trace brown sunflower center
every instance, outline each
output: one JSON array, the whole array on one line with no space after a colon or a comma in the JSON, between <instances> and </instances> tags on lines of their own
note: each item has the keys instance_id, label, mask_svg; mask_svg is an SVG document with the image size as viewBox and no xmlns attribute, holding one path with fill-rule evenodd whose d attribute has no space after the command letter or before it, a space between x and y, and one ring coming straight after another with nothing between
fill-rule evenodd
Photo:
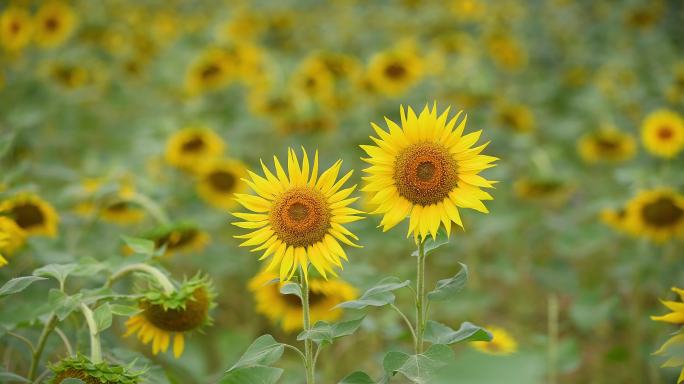
<instances>
[{"instance_id":1,"label":"brown sunflower center","mask_svg":"<svg viewBox=\"0 0 684 384\"><path fill-rule=\"evenodd\" d=\"M207 290L203 287L199 287L193 293L191 298L186 301L185 308L165 309L159 304L152 304L145 301L141 302L141 308L146 319L156 327L166 331L175 332L183 332L192 330L197 328L203 324L207 317L210 302Z\"/></svg>"},{"instance_id":2,"label":"brown sunflower center","mask_svg":"<svg viewBox=\"0 0 684 384\"><path fill-rule=\"evenodd\" d=\"M658 130L657 134L660 139L665 140L671 139L674 135L674 131L668 126L663 126L658 129Z\"/></svg>"},{"instance_id":3,"label":"brown sunflower center","mask_svg":"<svg viewBox=\"0 0 684 384\"><path fill-rule=\"evenodd\" d=\"M288 246L301 247L309 246L322 240L330 227L330 211L327 205L325 197L319 192L305 187L298 187L285 192L276 200L270 214L270 218L273 228L279 239L285 242Z\"/></svg>"},{"instance_id":4,"label":"brown sunflower center","mask_svg":"<svg viewBox=\"0 0 684 384\"><path fill-rule=\"evenodd\" d=\"M41 209L37 206L33 204L29 203L24 203L14 206L12 209L12 215L17 225L23 229L27 229L35 226L39 226L43 224L45 220L44 214Z\"/></svg>"},{"instance_id":5,"label":"brown sunflower center","mask_svg":"<svg viewBox=\"0 0 684 384\"><path fill-rule=\"evenodd\" d=\"M164 235L156 240L155 241L156 248L160 248L161 246L166 245L168 250L172 250L180 248L188 244L192 243L199 234L199 231L191 228L192 229L187 229L178 231L174 231L165 235Z\"/></svg>"},{"instance_id":6,"label":"brown sunflower center","mask_svg":"<svg viewBox=\"0 0 684 384\"><path fill-rule=\"evenodd\" d=\"M644 220L650 225L658 227L669 227L677 223L684 218L684 209L676 205L672 199L668 197L660 197L660 198L650 203L644 205L641 212Z\"/></svg>"},{"instance_id":7,"label":"brown sunflower center","mask_svg":"<svg viewBox=\"0 0 684 384\"><path fill-rule=\"evenodd\" d=\"M205 80L209 80L213 78L218 77L221 72L221 68L217 65L212 63L213 64L208 64L202 69L200 74L203 79Z\"/></svg>"},{"instance_id":8,"label":"brown sunflower center","mask_svg":"<svg viewBox=\"0 0 684 384\"><path fill-rule=\"evenodd\" d=\"M125 201L120 201L109 205L106 209L111 212L118 213L122 213L128 210L129 208L129 203Z\"/></svg>"},{"instance_id":9,"label":"brown sunflower center","mask_svg":"<svg viewBox=\"0 0 684 384\"><path fill-rule=\"evenodd\" d=\"M212 187L216 190L222 192L232 192L236 183L236 178L234 174L226 171L221 170L212 172L208 176L208 180Z\"/></svg>"},{"instance_id":10,"label":"brown sunflower center","mask_svg":"<svg viewBox=\"0 0 684 384\"><path fill-rule=\"evenodd\" d=\"M15 21L10 24L10 30L11 34L18 34L22 28L21 29L21 24L18 22Z\"/></svg>"},{"instance_id":11,"label":"brown sunflower center","mask_svg":"<svg viewBox=\"0 0 684 384\"><path fill-rule=\"evenodd\" d=\"M324 301L328 297L324 293L311 290L309 293L309 305L314 306ZM284 299L289 307L302 308L301 300L298 296L289 294L287 295L283 295Z\"/></svg>"},{"instance_id":12,"label":"brown sunflower center","mask_svg":"<svg viewBox=\"0 0 684 384\"><path fill-rule=\"evenodd\" d=\"M198 152L204 149L206 143L202 137L198 135L196 135L191 138L182 145L182 151L185 152Z\"/></svg>"},{"instance_id":13,"label":"brown sunflower center","mask_svg":"<svg viewBox=\"0 0 684 384\"><path fill-rule=\"evenodd\" d=\"M55 18L51 17L45 20L45 29L52 32L58 29L60 25L58 20Z\"/></svg>"},{"instance_id":14,"label":"brown sunflower center","mask_svg":"<svg viewBox=\"0 0 684 384\"><path fill-rule=\"evenodd\" d=\"M604 137L597 137L595 142L598 148L603 151L608 152L612 152L616 151L620 148L620 144L618 140L610 138Z\"/></svg>"},{"instance_id":15,"label":"brown sunflower center","mask_svg":"<svg viewBox=\"0 0 684 384\"><path fill-rule=\"evenodd\" d=\"M413 203L426 206L444 200L457 184L457 163L446 149L434 143L419 143L408 147L399 153L395 161L394 174L397 189L400 195Z\"/></svg>"},{"instance_id":16,"label":"brown sunflower center","mask_svg":"<svg viewBox=\"0 0 684 384\"><path fill-rule=\"evenodd\" d=\"M386 76L393 79L400 79L404 77L406 75L407 71L405 67L405 66L400 63L396 62L395 62L388 64L384 71Z\"/></svg>"}]
</instances>

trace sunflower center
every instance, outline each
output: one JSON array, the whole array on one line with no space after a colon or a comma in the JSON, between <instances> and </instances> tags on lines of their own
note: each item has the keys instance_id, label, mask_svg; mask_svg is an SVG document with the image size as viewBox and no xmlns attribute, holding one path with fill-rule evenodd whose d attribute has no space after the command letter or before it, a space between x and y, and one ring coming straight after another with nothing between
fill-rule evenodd
<instances>
[{"instance_id":1,"label":"sunflower center","mask_svg":"<svg viewBox=\"0 0 684 384\"><path fill-rule=\"evenodd\" d=\"M232 191L236 183L236 179L235 175L229 172L223 171L213 171L208 177L209 182L215 190L223 192L228 192Z\"/></svg>"},{"instance_id":2,"label":"sunflower center","mask_svg":"<svg viewBox=\"0 0 684 384\"><path fill-rule=\"evenodd\" d=\"M596 145L602 150L608 152L616 151L619 147L619 142L616 140L603 137L600 137L596 139Z\"/></svg>"},{"instance_id":3,"label":"sunflower center","mask_svg":"<svg viewBox=\"0 0 684 384\"><path fill-rule=\"evenodd\" d=\"M444 200L457 184L457 163L446 149L434 143L419 143L408 147L399 153L395 161L394 174L397 189L400 195L413 203L426 206Z\"/></svg>"},{"instance_id":4,"label":"sunflower center","mask_svg":"<svg viewBox=\"0 0 684 384\"><path fill-rule=\"evenodd\" d=\"M643 206L642 213L644 220L651 225L658 227L669 227L674 225L684 217L684 210L675 204L673 200L667 197L660 197L659 199Z\"/></svg>"},{"instance_id":5,"label":"sunflower center","mask_svg":"<svg viewBox=\"0 0 684 384\"><path fill-rule=\"evenodd\" d=\"M183 332L192 330L197 328L203 324L207 317L210 302L208 294L205 288L199 287L193 293L191 298L186 301L185 308L165 309L161 304L153 304L143 301L141 304L145 318L156 327L166 331L175 332Z\"/></svg>"},{"instance_id":6,"label":"sunflower center","mask_svg":"<svg viewBox=\"0 0 684 384\"><path fill-rule=\"evenodd\" d=\"M12 22L10 25L10 32L13 34L17 34L20 32L21 28L21 24L18 22Z\"/></svg>"},{"instance_id":7,"label":"sunflower center","mask_svg":"<svg viewBox=\"0 0 684 384\"><path fill-rule=\"evenodd\" d=\"M205 148L205 143L202 137L198 135L193 137L189 140L184 143L183 142L182 148L183 152L196 152L200 151Z\"/></svg>"},{"instance_id":8,"label":"sunflower center","mask_svg":"<svg viewBox=\"0 0 684 384\"><path fill-rule=\"evenodd\" d=\"M193 242L193 241L199 234L198 230L194 229L185 229L187 230L176 231L172 232L161 237L156 240L155 243L156 248L159 248L166 244L168 250L178 249L184 246Z\"/></svg>"},{"instance_id":9,"label":"sunflower center","mask_svg":"<svg viewBox=\"0 0 684 384\"><path fill-rule=\"evenodd\" d=\"M120 201L112 204L107 207L107 211L113 212L117 212L119 213L124 212L128 210L129 206L128 202L124 201Z\"/></svg>"},{"instance_id":10,"label":"sunflower center","mask_svg":"<svg viewBox=\"0 0 684 384\"><path fill-rule=\"evenodd\" d=\"M671 139L674 134L673 130L668 126L663 126L659 128L657 133L659 138L663 140L666 140Z\"/></svg>"},{"instance_id":11,"label":"sunflower center","mask_svg":"<svg viewBox=\"0 0 684 384\"><path fill-rule=\"evenodd\" d=\"M386 67L384 73L385 71L386 77L387 76L394 79L398 79L403 78L406 74L406 69L402 64L395 62L390 64Z\"/></svg>"},{"instance_id":12,"label":"sunflower center","mask_svg":"<svg viewBox=\"0 0 684 384\"><path fill-rule=\"evenodd\" d=\"M45 218L40 208L33 204L25 203L13 207L12 211L12 215L17 225L23 229L31 228L32 227L42 225L44 222Z\"/></svg>"},{"instance_id":13,"label":"sunflower center","mask_svg":"<svg viewBox=\"0 0 684 384\"><path fill-rule=\"evenodd\" d=\"M208 64L202 69L201 73L201 77L206 80L216 77L220 74L221 70L217 65L213 64Z\"/></svg>"},{"instance_id":14,"label":"sunflower center","mask_svg":"<svg viewBox=\"0 0 684 384\"><path fill-rule=\"evenodd\" d=\"M57 19L53 18L49 18L45 20L45 28L49 31L54 31L58 29L59 27L59 22Z\"/></svg>"},{"instance_id":15,"label":"sunflower center","mask_svg":"<svg viewBox=\"0 0 684 384\"><path fill-rule=\"evenodd\" d=\"M319 192L305 187L298 187L285 192L274 202L270 217L273 229L277 236L289 246L300 247L306 247L322 240L330 227L330 211L327 206L325 197Z\"/></svg>"}]
</instances>

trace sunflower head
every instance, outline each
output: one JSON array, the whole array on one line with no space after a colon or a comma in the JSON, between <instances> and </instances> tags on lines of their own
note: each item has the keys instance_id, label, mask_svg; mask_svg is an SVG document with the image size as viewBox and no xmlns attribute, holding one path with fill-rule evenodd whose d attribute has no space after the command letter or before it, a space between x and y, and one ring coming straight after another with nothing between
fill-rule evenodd
<instances>
[{"instance_id":1,"label":"sunflower head","mask_svg":"<svg viewBox=\"0 0 684 384\"><path fill-rule=\"evenodd\" d=\"M672 312L661 316L651 316L651 320L669 323L677 325L684 325L684 289L676 287L672 287L671 290L678 296L678 301L671 301L661 300L662 304Z\"/></svg>"},{"instance_id":2,"label":"sunflower head","mask_svg":"<svg viewBox=\"0 0 684 384\"><path fill-rule=\"evenodd\" d=\"M75 89L84 86L91 80L91 76L88 70L84 66L67 63L56 62L51 64L49 67L48 72L49 77L59 86L69 89Z\"/></svg>"},{"instance_id":3,"label":"sunflower head","mask_svg":"<svg viewBox=\"0 0 684 384\"><path fill-rule=\"evenodd\" d=\"M45 47L54 47L60 45L72 35L77 23L77 18L73 9L66 3L59 1L47 1L39 8L35 17L34 37L38 45Z\"/></svg>"},{"instance_id":4,"label":"sunflower head","mask_svg":"<svg viewBox=\"0 0 684 384\"><path fill-rule=\"evenodd\" d=\"M170 136L167 142L165 154L166 161L171 165L189 171L196 171L199 165L205 161L220 157L224 150L225 145L220 136L210 129L203 127L190 126L179 131Z\"/></svg>"},{"instance_id":5,"label":"sunflower head","mask_svg":"<svg viewBox=\"0 0 684 384\"><path fill-rule=\"evenodd\" d=\"M26 239L26 233L22 228L18 226L16 222L10 218L4 216L0 216L0 254L10 255L23 246Z\"/></svg>"},{"instance_id":6,"label":"sunflower head","mask_svg":"<svg viewBox=\"0 0 684 384\"><path fill-rule=\"evenodd\" d=\"M371 203L376 208L373 213L384 215L381 224L385 232L410 216L408 234L424 240L430 234L435 238L441 225L450 234L452 222L462 227L458 208L470 208L485 213L489 212L482 202L493 198L481 188L491 188L493 183L478 175L480 171L492 167L497 158L480 154L488 143L473 148L482 131L462 135L467 118L463 118L456 127L460 113L447 122L448 110L438 116L436 106L431 110L426 106L419 116L409 107L407 112L401 107L401 126L386 118L389 132L372 123L378 137L371 137L375 144L360 146L370 157L362 159L371 165L364 170L368 175L364 178L366 185L363 190L369 194Z\"/></svg>"},{"instance_id":7,"label":"sunflower head","mask_svg":"<svg viewBox=\"0 0 684 384\"><path fill-rule=\"evenodd\" d=\"M17 51L29 44L32 33L32 23L30 14L26 9L13 6L8 6L0 15L0 45L10 51Z\"/></svg>"},{"instance_id":8,"label":"sunflower head","mask_svg":"<svg viewBox=\"0 0 684 384\"><path fill-rule=\"evenodd\" d=\"M478 341L470 342L470 345L477 350L488 354L497 355L509 355L517 351L518 343L509 332L502 328L496 327L485 327L491 334L493 338L489 341Z\"/></svg>"},{"instance_id":9,"label":"sunflower head","mask_svg":"<svg viewBox=\"0 0 684 384\"><path fill-rule=\"evenodd\" d=\"M627 204L627 216L629 228L632 233L636 235L645 237L655 242L662 243L674 237L681 237L684 233L684 196L681 194L669 188L659 188L641 192Z\"/></svg>"},{"instance_id":10,"label":"sunflower head","mask_svg":"<svg viewBox=\"0 0 684 384\"><path fill-rule=\"evenodd\" d=\"M134 372L126 367L105 362L95 363L91 362L88 358L79 354L78 356L66 358L55 364L49 367L54 376L49 382L51 384L59 384L68 379L77 379L87 384L138 384L144 371Z\"/></svg>"},{"instance_id":11,"label":"sunflower head","mask_svg":"<svg viewBox=\"0 0 684 384\"><path fill-rule=\"evenodd\" d=\"M210 238L209 234L202 230L194 224L189 222L180 222L163 226L143 237L154 240L156 249L164 247L167 255L175 253L194 252L199 252L203 250L209 242Z\"/></svg>"},{"instance_id":12,"label":"sunflower head","mask_svg":"<svg viewBox=\"0 0 684 384\"><path fill-rule=\"evenodd\" d=\"M21 194L1 202L0 203L0 214L9 217L23 230L29 235L40 235L55 236L57 232L57 226L59 219L57 212L48 202L33 194Z\"/></svg>"},{"instance_id":13,"label":"sunflower head","mask_svg":"<svg viewBox=\"0 0 684 384\"><path fill-rule=\"evenodd\" d=\"M531 109L524 105L520 104L506 104L499 107L497 119L498 118L500 124L506 128L518 133L523 133L533 131L535 128L535 118Z\"/></svg>"},{"instance_id":14,"label":"sunflower head","mask_svg":"<svg viewBox=\"0 0 684 384\"><path fill-rule=\"evenodd\" d=\"M625 208L615 209L606 208L601 211L599 216L601 221L615 230L620 232L624 232L628 230L627 225L627 212Z\"/></svg>"},{"instance_id":15,"label":"sunflower head","mask_svg":"<svg viewBox=\"0 0 684 384\"><path fill-rule=\"evenodd\" d=\"M423 76L425 71L424 67L425 63L414 49L397 49L376 54L371 60L369 64L367 77L374 90L383 94L391 96L395 96L400 95L419 82Z\"/></svg>"},{"instance_id":16,"label":"sunflower head","mask_svg":"<svg viewBox=\"0 0 684 384\"><path fill-rule=\"evenodd\" d=\"M198 172L197 191L201 198L216 207L222 209L232 209L235 205L234 193L238 192L246 192L247 186L243 180L247 175L247 170L243 163L237 160L231 159L221 159L206 162L198 166Z\"/></svg>"},{"instance_id":17,"label":"sunflower head","mask_svg":"<svg viewBox=\"0 0 684 384\"><path fill-rule=\"evenodd\" d=\"M199 58L190 66L186 76L186 86L187 90L190 95L196 95L204 92L216 90L226 87L233 79L235 75L235 65L230 54L225 49L219 48L210 48L201 54Z\"/></svg>"},{"instance_id":18,"label":"sunflower head","mask_svg":"<svg viewBox=\"0 0 684 384\"><path fill-rule=\"evenodd\" d=\"M81 187L81 196L82 200L76 205L75 209L78 214L84 216L90 216L96 214L100 215L103 220L123 225L139 222L144 218L145 212L139 205L131 200L135 196L136 192L135 186L128 180L122 180L117 183L108 183L104 180L99 178L88 178L83 181Z\"/></svg>"},{"instance_id":19,"label":"sunflower head","mask_svg":"<svg viewBox=\"0 0 684 384\"><path fill-rule=\"evenodd\" d=\"M583 160L588 163L595 163L599 162L614 163L625 161L633 157L636 152L636 142L632 136L626 133L623 133L614 128L604 128L602 129L585 135L578 141L578 151Z\"/></svg>"},{"instance_id":20,"label":"sunflower head","mask_svg":"<svg viewBox=\"0 0 684 384\"><path fill-rule=\"evenodd\" d=\"M641 131L641 135L644 147L653 155L665 158L673 158L684 149L684 120L681 115L673 111L662 109L651 113L645 119L642 124Z\"/></svg>"},{"instance_id":21,"label":"sunflower head","mask_svg":"<svg viewBox=\"0 0 684 384\"><path fill-rule=\"evenodd\" d=\"M352 170L338 180L338 174L342 163L341 159L319 175L317 151L312 165L304 148L301 163L293 149L288 149L287 173L274 155L275 174L262 162L264 177L249 171L250 180L245 181L255 194L236 194L237 202L251 212L239 212L232 215L242 220L232 224L252 231L235 237L246 240L240 245L254 247L253 251L264 251L261 259L272 257L266 270L270 272L278 270L281 281L290 280L300 267L306 277L309 263L324 277L329 273L335 275L335 267L342 267L341 259L347 260L347 256L340 243L356 246L350 239L359 239L343 225L363 218L360 211L348 206L358 198L349 198L355 187L342 188L352 174Z\"/></svg>"},{"instance_id":22,"label":"sunflower head","mask_svg":"<svg viewBox=\"0 0 684 384\"><path fill-rule=\"evenodd\" d=\"M529 177L522 177L516 180L514 184L514 192L516 197L523 200L538 201L542 201L557 204L561 204L566 202L573 191L572 185L560 178L541 176L533 176Z\"/></svg>"}]
</instances>

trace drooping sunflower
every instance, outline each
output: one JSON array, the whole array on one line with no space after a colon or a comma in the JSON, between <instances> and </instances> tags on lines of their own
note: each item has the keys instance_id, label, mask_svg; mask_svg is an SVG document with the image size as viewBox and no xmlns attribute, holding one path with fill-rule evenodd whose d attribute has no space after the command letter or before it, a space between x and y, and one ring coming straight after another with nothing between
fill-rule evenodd
<instances>
[{"instance_id":1,"label":"drooping sunflower","mask_svg":"<svg viewBox=\"0 0 684 384\"><path fill-rule=\"evenodd\" d=\"M667 359L661 367L677 367L684 366L684 334L680 330L663 344L654 354L655 355L666 357ZM673 324L681 327L684 323L684 290L673 286L671 290L678 295L679 301L674 301L660 300L671 312L661 316L651 316L651 320ZM684 368L682 368L677 383L684 383Z\"/></svg>"},{"instance_id":2,"label":"drooping sunflower","mask_svg":"<svg viewBox=\"0 0 684 384\"><path fill-rule=\"evenodd\" d=\"M222 156L225 145L223 139L212 130L205 127L195 126L189 126L173 134L167 141L165 155L166 160L169 164L182 169L190 171L196 171L202 162Z\"/></svg>"},{"instance_id":3,"label":"drooping sunflower","mask_svg":"<svg viewBox=\"0 0 684 384\"><path fill-rule=\"evenodd\" d=\"M77 19L75 12L68 4L60 1L46 1L38 10L34 22L34 38L38 45L45 47L54 47L60 45L70 37L76 27Z\"/></svg>"},{"instance_id":4,"label":"drooping sunflower","mask_svg":"<svg viewBox=\"0 0 684 384\"><path fill-rule=\"evenodd\" d=\"M588 163L606 162L611 163L623 162L632 158L636 152L636 142L632 135L618 131L616 128L603 128L599 130L585 135L581 137L578 143L578 151L583 160Z\"/></svg>"},{"instance_id":5,"label":"drooping sunflower","mask_svg":"<svg viewBox=\"0 0 684 384\"><path fill-rule=\"evenodd\" d=\"M638 236L643 236L655 242L660 243L664 242L674 237L679 237L684 235L684 196L673 189L667 188L659 188L640 192L637 196L627 203L627 221L630 232Z\"/></svg>"},{"instance_id":6,"label":"drooping sunflower","mask_svg":"<svg viewBox=\"0 0 684 384\"><path fill-rule=\"evenodd\" d=\"M59 217L56 211L51 204L36 195L29 193L24 193L0 202L0 215L4 215L10 218L28 235L45 235L53 237L57 234L57 228Z\"/></svg>"},{"instance_id":7,"label":"drooping sunflower","mask_svg":"<svg viewBox=\"0 0 684 384\"><path fill-rule=\"evenodd\" d=\"M75 208L77 213L84 216L90 216L96 214L100 215L103 220L123 225L139 222L145 217L145 211L137 204L131 201L136 194L134 185L128 181L123 180L117 188L110 193L102 193L106 186L105 180L95 178L91 178L83 181L82 185L84 201L79 202Z\"/></svg>"},{"instance_id":8,"label":"drooping sunflower","mask_svg":"<svg viewBox=\"0 0 684 384\"><path fill-rule=\"evenodd\" d=\"M367 76L373 90L389 96L398 96L417 84L424 74L424 63L420 56L412 49L407 48L383 52L377 54L371 58L368 68Z\"/></svg>"},{"instance_id":9,"label":"drooping sunflower","mask_svg":"<svg viewBox=\"0 0 684 384\"><path fill-rule=\"evenodd\" d=\"M502 328L496 327L485 327L492 334L492 341L478 341L470 342L470 345L477 350L488 354L497 355L508 355L517 351L517 342L509 332Z\"/></svg>"},{"instance_id":10,"label":"drooping sunflower","mask_svg":"<svg viewBox=\"0 0 684 384\"><path fill-rule=\"evenodd\" d=\"M482 202L493 198L481 188L493 188L493 182L478 175L482 170L492 167L498 158L480 154L489 143L474 147L481 134L481 130L463 135L467 117L463 118L454 130L461 112L447 122L449 109L437 116L436 104L431 111L427 106L418 117L409 106L407 113L401 106L401 126L386 118L389 133L375 124L371 124L380 138L370 137L377 145L361 145L369 156L363 160L372 165L364 170L368 175L364 179L368 184L362 189L371 195L371 203L378 207L372 213L384 215L381 224L385 232L410 216L408 235L425 240L429 233L435 238L441 223L450 235L452 222L463 227L458 208L470 208L485 213L489 212Z\"/></svg>"},{"instance_id":11,"label":"drooping sunflower","mask_svg":"<svg viewBox=\"0 0 684 384\"><path fill-rule=\"evenodd\" d=\"M190 66L186 75L186 88L190 95L196 95L208 91L218 90L228 85L233 78L235 71L230 55L224 49L218 48L211 48L201 54L199 58Z\"/></svg>"},{"instance_id":12,"label":"drooping sunflower","mask_svg":"<svg viewBox=\"0 0 684 384\"><path fill-rule=\"evenodd\" d=\"M215 305L215 294L212 284L209 279L198 275L189 280L184 282L171 294L166 293L156 286L150 286L138 303L142 312L133 316L126 321L127 330L124 337L137 333L137 338L145 344L152 342L152 351L154 355L167 351L171 341L174 357L179 358L183 352L184 348L186 335L212 323L209 312Z\"/></svg>"},{"instance_id":13,"label":"drooping sunflower","mask_svg":"<svg viewBox=\"0 0 684 384\"><path fill-rule=\"evenodd\" d=\"M665 158L673 158L684 149L684 120L681 115L673 111L662 109L649 114L642 123L641 132L642 141L645 148L654 155Z\"/></svg>"},{"instance_id":14,"label":"drooping sunflower","mask_svg":"<svg viewBox=\"0 0 684 384\"><path fill-rule=\"evenodd\" d=\"M4 256L10 255L25 244L26 232L18 226L12 219L4 216L0 216L0 268L8 263Z\"/></svg>"},{"instance_id":15,"label":"drooping sunflower","mask_svg":"<svg viewBox=\"0 0 684 384\"><path fill-rule=\"evenodd\" d=\"M210 235L194 224L189 222L180 222L162 226L158 228L144 237L153 240L156 248L166 247L165 251L167 255L177 253L198 252L204 249L210 241Z\"/></svg>"},{"instance_id":16,"label":"drooping sunflower","mask_svg":"<svg viewBox=\"0 0 684 384\"><path fill-rule=\"evenodd\" d=\"M336 180L343 160L339 160L318 176L318 151L316 151L312 165L304 148L301 166L294 149L288 148L287 174L274 155L275 175L262 163L264 177L249 171L250 180L244 180L256 194L236 194L237 201L251 213L232 213L241 220L232 224L253 231L235 238L246 239L240 246L255 247L252 251L263 251L262 260L270 256L271 260L266 270L270 272L278 270L281 281L290 280L300 267L308 277L308 263L312 264L317 271L326 278L328 273L335 275L334 267L342 267L341 259L347 260L346 254L340 243L359 247L351 240L359 239L343 225L362 219L362 212L348 206L359 198L349 197L356 187L341 188L353 174L353 170Z\"/></svg>"},{"instance_id":17,"label":"drooping sunflower","mask_svg":"<svg viewBox=\"0 0 684 384\"><path fill-rule=\"evenodd\" d=\"M11 6L5 9L0 16L0 44L6 49L10 51L18 51L28 45L31 39L32 29L32 24L31 17L28 11L22 8Z\"/></svg>"},{"instance_id":18,"label":"drooping sunflower","mask_svg":"<svg viewBox=\"0 0 684 384\"><path fill-rule=\"evenodd\" d=\"M94 363L84 356L79 354L77 356L69 357L63 359L56 364L48 366L54 375L48 382L48 384L60 384L64 382L68 379L76 379L88 384L138 384L141 380L141 376L145 371L134 372L128 367L122 366L115 364L111 364L105 361Z\"/></svg>"},{"instance_id":19,"label":"drooping sunflower","mask_svg":"<svg viewBox=\"0 0 684 384\"><path fill-rule=\"evenodd\" d=\"M205 201L218 208L223 209L231 209L236 205L234 193L239 192L245 192L248 186L241 180L247 176L247 169L240 161L231 159L222 159L204 163L200 166L198 171L197 192Z\"/></svg>"},{"instance_id":20,"label":"drooping sunflower","mask_svg":"<svg viewBox=\"0 0 684 384\"><path fill-rule=\"evenodd\" d=\"M264 315L274 324L279 324L285 332L296 332L303 328L302 307L300 298L294 295L284 295L279 292L283 283L273 283L279 274L266 271L262 271L249 281L248 288L254 293L256 304L256 311ZM334 307L343 302L353 300L358 296L357 290L351 285L340 279L332 279L310 278L309 283L310 292L309 297L311 322L322 321L336 321L343 315L343 309Z\"/></svg>"}]
</instances>

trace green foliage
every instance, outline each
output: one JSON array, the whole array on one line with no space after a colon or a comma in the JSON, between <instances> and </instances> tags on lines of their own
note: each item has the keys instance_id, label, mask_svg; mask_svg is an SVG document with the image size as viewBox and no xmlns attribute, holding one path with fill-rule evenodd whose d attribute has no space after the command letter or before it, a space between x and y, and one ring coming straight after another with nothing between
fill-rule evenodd
<instances>
[{"instance_id":1,"label":"green foliage","mask_svg":"<svg viewBox=\"0 0 684 384\"><path fill-rule=\"evenodd\" d=\"M451 278L439 280L436 285L436 288L432 291L427 293L428 299L434 301L441 301L453 298L455 294L462 290L468 280L468 269L466 265L462 263L458 264L462 267L457 274Z\"/></svg>"},{"instance_id":2,"label":"green foliage","mask_svg":"<svg viewBox=\"0 0 684 384\"><path fill-rule=\"evenodd\" d=\"M366 372L357 371L347 376L341 380L338 384L374 384L376 383Z\"/></svg>"},{"instance_id":3,"label":"green foliage","mask_svg":"<svg viewBox=\"0 0 684 384\"><path fill-rule=\"evenodd\" d=\"M154 241L148 239L142 238L138 238L126 236L121 236L122 239L127 246L135 253L147 256L156 256L155 247Z\"/></svg>"},{"instance_id":4,"label":"green foliage","mask_svg":"<svg viewBox=\"0 0 684 384\"><path fill-rule=\"evenodd\" d=\"M0 298L21 292L28 287L34 282L47 279L39 277L33 276L25 276L23 277L13 278L5 283L0 289Z\"/></svg>"},{"instance_id":5,"label":"green foliage","mask_svg":"<svg viewBox=\"0 0 684 384\"><path fill-rule=\"evenodd\" d=\"M454 361L454 354L450 347L440 344L433 344L428 350L421 354L411 355L401 352L389 352L385 357L383 361L383 365L386 375L385 382L389 382L389 378L399 373L412 382L418 384L434 384L434 380L440 373L442 369L450 364Z\"/></svg>"},{"instance_id":6,"label":"green foliage","mask_svg":"<svg viewBox=\"0 0 684 384\"><path fill-rule=\"evenodd\" d=\"M359 328L364 317L360 317L360 318L353 320L337 322L332 324L325 321L318 321L308 330L303 331L297 336L297 340L311 340L318 344L332 344L335 339L353 334Z\"/></svg>"},{"instance_id":7,"label":"green foliage","mask_svg":"<svg viewBox=\"0 0 684 384\"><path fill-rule=\"evenodd\" d=\"M492 336L487 330L467 322L462 323L458 330L455 330L445 325L435 321L429 320L426 324L424 337L426 341L435 344L444 344L449 345L460 342L479 341L492 341Z\"/></svg>"},{"instance_id":8,"label":"green foliage","mask_svg":"<svg viewBox=\"0 0 684 384\"><path fill-rule=\"evenodd\" d=\"M222 384L237 384L246 383L273 384L279 379L282 374L283 370L278 368L269 367L281 358L285 348L283 344L278 342L270 335L263 335L255 340L241 357L238 362L225 372L220 382Z\"/></svg>"},{"instance_id":9,"label":"green foliage","mask_svg":"<svg viewBox=\"0 0 684 384\"><path fill-rule=\"evenodd\" d=\"M105 384L136 384L140 382L140 378L144 371L140 371L132 372L129 368L114 364L110 364L106 362L96 363L91 362L88 358L82 355L77 355L76 357L66 358L60 361L56 364L50 366L50 369L56 377L62 378L71 377L66 375L78 376L79 379L90 379Z\"/></svg>"},{"instance_id":10,"label":"green foliage","mask_svg":"<svg viewBox=\"0 0 684 384\"><path fill-rule=\"evenodd\" d=\"M398 278L394 277L388 277L383 279L375 285L363 293L359 299L345 302L338 305L339 308L360 309L366 308L367 306L379 307L390 304L393 304L396 298L393 291L406 287L410 284L409 280L402 281Z\"/></svg>"},{"instance_id":11,"label":"green foliage","mask_svg":"<svg viewBox=\"0 0 684 384\"><path fill-rule=\"evenodd\" d=\"M301 299L302 299L302 292L301 287L299 284L291 282L287 282L289 283L286 283L280 287L280 293L284 295L295 295Z\"/></svg>"}]
</instances>

